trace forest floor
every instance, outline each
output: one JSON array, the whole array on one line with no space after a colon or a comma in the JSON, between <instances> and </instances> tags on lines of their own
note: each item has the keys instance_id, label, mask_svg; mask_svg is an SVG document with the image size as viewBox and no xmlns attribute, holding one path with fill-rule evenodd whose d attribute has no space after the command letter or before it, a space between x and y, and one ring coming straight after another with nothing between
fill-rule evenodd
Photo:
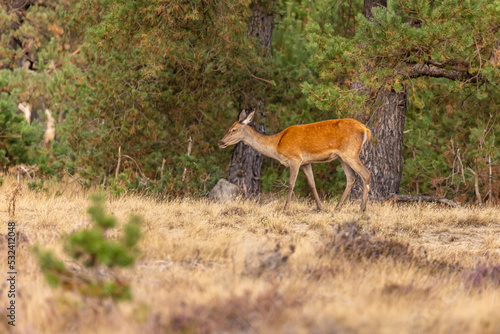
<instances>
[{"instance_id":1,"label":"forest floor","mask_svg":"<svg viewBox=\"0 0 500 334\"><path fill-rule=\"evenodd\" d=\"M134 267L119 270L118 275L131 283L133 300L117 303L81 297L78 293L49 287L31 250L35 244L51 249L69 266L79 266L62 252L63 235L90 226L88 193L73 190L36 192L24 188L22 195L17 198L15 217L10 218L19 234L16 252L16 327L8 326L5 316L1 317L0 332L25 333L301 333L500 333L500 207L464 207L452 209L433 204L402 204L368 202L367 213L359 214L359 203L348 203L339 211L335 211L336 200L323 200L325 211L316 212L314 203L306 199L293 200L289 212L283 212L284 197L269 197L261 201L239 200L221 204L205 200L185 199L166 201L131 195L107 200L106 208L118 218L119 226L107 235L111 238L117 238L121 227L132 213L141 215L144 219L140 244L141 254ZM1 197L0 258L2 277L7 276L7 202ZM0 285L0 307L4 315L8 304L6 279ZM7 193L13 180L7 179L0 191Z\"/></svg>"}]
</instances>

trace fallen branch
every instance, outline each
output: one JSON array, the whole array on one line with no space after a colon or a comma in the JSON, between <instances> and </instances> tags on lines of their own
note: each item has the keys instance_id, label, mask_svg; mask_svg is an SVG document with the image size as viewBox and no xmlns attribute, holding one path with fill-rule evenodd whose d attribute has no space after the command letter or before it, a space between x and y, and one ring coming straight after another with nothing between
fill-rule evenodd
<instances>
[{"instance_id":1,"label":"fallen branch","mask_svg":"<svg viewBox=\"0 0 500 334\"><path fill-rule=\"evenodd\" d=\"M392 195L386 199L387 201L404 202L434 202L447 205L451 207L459 207L460 205L454 201L439 197L431 196L406 195L401 195L397 194L399 195Z\"/></svg>"}]
</instances>

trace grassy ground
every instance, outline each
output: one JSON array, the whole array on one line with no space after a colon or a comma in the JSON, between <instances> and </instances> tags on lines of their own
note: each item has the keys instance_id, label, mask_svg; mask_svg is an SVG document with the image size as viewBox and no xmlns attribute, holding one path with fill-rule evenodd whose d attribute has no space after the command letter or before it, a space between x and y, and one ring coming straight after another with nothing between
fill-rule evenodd
<instances>
[{"instance_id":1,"label":"grassy ground","mask_svg":"<svg viewBox=\"0 0 500 334\"><path fill-rule=\"evenodd\" d=\"M306 333L500 333L500 208L480 208L472 207L452 209L426 204L401 205L369 203L366 214L358 214L359 203L348 204L339 212L334 211L335 201L325 202L325 211L317 213L312 202L295 199L289 212L283 213L284 198L269 198L260 203L249 201L236 201L222 204L188 199L162 202L133 195L107 201L107 207L123 224L131 212L144 216L141 255L134 268L120 270L119 275L132 283L133 301L118 304L81 297L76 293L49 288L30 250L35 243L54 250L72 268L78 265L63 255L61 241L64 234L89 226L87 194L71 189L61 188L62 195L55 196L55 190L35 194L25 188L16 203L16 230L22 233L16 252L17 271L16 326L14 330L2 319L0 332L39 333L205 333L213 332ZM1 201L0 260L2 271L7 272L7 248L4 236L7 232L7 201ZM4 311L8 301L6 280L0 286L0 306ZM0 190L8 194L11 180L7 180ZM114 231L108 235L115 239L119 231Z\"/></svg>"}]
</instances>

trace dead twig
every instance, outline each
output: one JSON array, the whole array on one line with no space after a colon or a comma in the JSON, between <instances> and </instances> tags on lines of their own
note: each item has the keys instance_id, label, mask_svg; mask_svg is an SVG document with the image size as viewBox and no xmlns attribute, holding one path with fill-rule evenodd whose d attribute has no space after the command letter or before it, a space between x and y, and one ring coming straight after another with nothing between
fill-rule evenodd
<instances>
[{"instance_id":1,"label":"dead twig","mask_svg":"<svg viewBox=\"0 0 500 334\"><path fill-rule=\"evenodd\" d=\"M161 169L160 172L161 179L163 179L164 175L164 168L166 160L166 159L163 158L162 163Z\"/></svg>"},{"instance_id":2,"label":"dead twig","mask_svg":"<svg viewBox=\"0 0 500 334\"><path fill-rule=\"evenodd\" d=\"M18 197L23 194L22 193L22 187L20 183L14 181L11 185L11 189L10 194L6 195L6 196L8 203L8 212L9 216L15 216L15 206L17 197ZM11 212L11 207L12 209L12 215Z\"/></svg>"},{"instance_id":3,"label":"dead twig","mask_svg":"<svg viewBox=\"0 0 500 334\"><path fill-rule=\"evenodd\" d=\"M483 202L482 201L481 195L479 189L479 182L477 173L471 168L467 166L467 170L471 172L473 174L474 178L474 187L476 196L478 203L478 205L482 205Z\"/></svg>"},{"instance_id":4,"label":"dead twig","mask_svg":"<svg viewBox=\"0 0 500 334\"><path fill-rule=\"evenodd\" d=\"M489 193L489 197L488 201L490 205L493 203L492 183L493 178L492 169L491 156L490 154L488 158L489 168Z\"/></svg>"},{"instance_id":5,"label":"dead twig","mask_svg":"<svg viewBox=\"0 0 500 334\"><path fill-rule=\"evenodd\" d=\"M190 156L191 154L192 147L193 143L193 141L191 137L189 137L188 141L188 145L187 156ZM185 177L187 172L187 167L185 167L182 174L182 179L183 183L185 181Z\"/></svg>"},{"instance_id":6,"label":"dead twig","mask_svg":"<svg viewBox=\"0 0 500 334\"><path fill-rule=\"evenodd\" d=\"M118 178L121 162L121 156L122 158L121 151L121 147L120 145L118 152L118 160L116 169L115 174L115 178Z\"/></svg>"},{"instance_id":7,"label":"dead twig","mask_svg":"<svg viewBox=\"0 0 500 334\"><path fill-rule=\"evenodd\" d=\"M135 164L138 170L142 177L143 178L147 178L139 166L139 165L136 160L129 156L125 154L122 154L121 156L129 159L133 161Z\"/></svg>"}]
</instances>

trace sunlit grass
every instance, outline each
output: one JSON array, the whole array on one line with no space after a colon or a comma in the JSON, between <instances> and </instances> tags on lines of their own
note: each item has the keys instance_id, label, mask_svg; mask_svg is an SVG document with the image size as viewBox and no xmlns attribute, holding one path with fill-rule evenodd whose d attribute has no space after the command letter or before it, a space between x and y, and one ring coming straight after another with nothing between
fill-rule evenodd
<instances>
[{"instance_id":1,"label":"sunlit grass","mask_svg":"<svg viewBox=\"0 0 500 334\"><path fill-rule=\"evenodd\" d=\"M215 203L202 199L183 199L163 201L137 196L107 199L107 210L115 215L119 222L125 222L131 213L144 217L141 254L134 268L119 270L122 279L131 280L133 300L115 305L110 302L81 298L78 294L49 288L30 250L35 243L54 250L71 268L74 263L63 255L61 241L64 235L89 226L88 195L74 184L70 187L58 183L39 193L24 189L16 204L16 229L28 239L18 243L16 255L18 274L16 303L18 316L15 329L20 332L55 333L148 333L269 332L440 333L498 333L500 329L500 279L488 272L500 261L500 208L466 207L451 209L432 204L394 205L390 203L369 203L365 214L359 214L359 203L347 203L341 211L334 211L336 201L324 201L325 210L317 213L313 202L303 199L293 201L289 212L283 213L284 197L268 197L259 202L241 199L226 203ZM0 208L4 236L7 232L7 202L2 200ZM7 263L6 248L1 240L0 263ZM13 180L7 178L0 190L6 194ZM119 227L107 233L110 238L118 238ZM7 304L6 292L1 292L0 306ZM0 331L12 331L3 320ZM481 272L481 265L491 269ZM472 281L478 274L482 281Z\"/></svg>"}]
</instances>

